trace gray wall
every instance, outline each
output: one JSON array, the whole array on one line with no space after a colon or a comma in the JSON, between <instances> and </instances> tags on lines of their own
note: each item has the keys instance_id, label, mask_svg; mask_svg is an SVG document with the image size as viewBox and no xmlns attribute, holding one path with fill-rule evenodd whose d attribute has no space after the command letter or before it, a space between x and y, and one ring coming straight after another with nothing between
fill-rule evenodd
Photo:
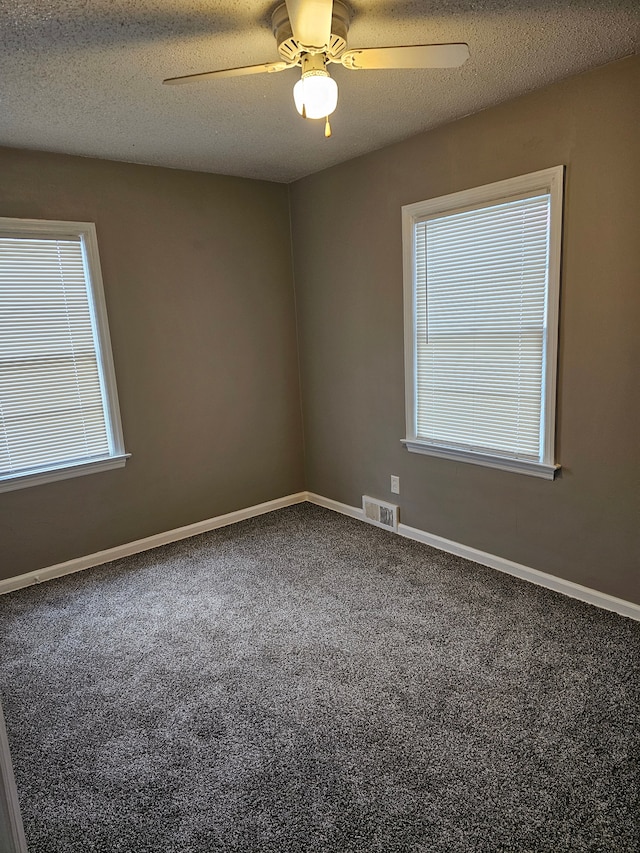
<instances>
[{"instance_id":1,"label":"gray wall","mask_svg":"<svg viewBox=\"0 0 640 853\"><path fill-rule=\"evenodd\" d=\"M0 578L9 577L298 491L304 487L301 423L287 187L270 183L48 154L0 149L0 216L90 221L96 222L126 446L132 457L125 468L0 494Z\"/></svg>"},{"instance_id":2,"label":"gray wall","mask_svg":"<svg viewBox=\"0 0 640 853\"><path fill-rule=\"evenodd\" d=\"M306 458L307 489L351 505L360 505L363 492L390 501L389 474L401 475L400 516L404 523L635 602L640 602L640 401L638 392L640 320L640 157L640 60L625 60L496 107L297 182L291 189ZM408 453L399 442L405 435L402 302L401 205L557 165L567 165L560 341L557 457L563 472L555 482Z\"/></svg>"}]
</instances>

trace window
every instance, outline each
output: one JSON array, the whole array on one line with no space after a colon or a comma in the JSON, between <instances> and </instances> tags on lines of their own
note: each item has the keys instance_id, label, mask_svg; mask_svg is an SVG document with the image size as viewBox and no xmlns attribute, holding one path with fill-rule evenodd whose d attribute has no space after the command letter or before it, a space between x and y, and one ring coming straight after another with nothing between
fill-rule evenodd
<instances>
[{"instance_id":1,"label":"window","mask_svg":"<svg viewBox=\"0 0 640 853\"><path fill-rule=\"evenodd\" d=\"M0 492L125 465L124 449L99 262L95 228L92 223L54 222L0 218Z\"/></svg>"},{"instance_id":2,"label":"window","mask_svg":"<svg viewBox=\"0 0 640 853\"><path fill-rule=\"evenodd\" d=\"M403 441L409 450L553 479L557 468L554 457L556 374L563 166L402 207L405 278L405 351L407 438Z\"/></svg>"}]
</instances>

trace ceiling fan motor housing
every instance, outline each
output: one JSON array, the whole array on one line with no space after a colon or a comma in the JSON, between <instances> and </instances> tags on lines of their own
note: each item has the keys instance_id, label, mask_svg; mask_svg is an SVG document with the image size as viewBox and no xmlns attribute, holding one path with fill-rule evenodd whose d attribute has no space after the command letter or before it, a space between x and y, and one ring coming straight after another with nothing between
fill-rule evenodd
<instances>
[{"instance_id":1,"label":"ceiling fan motor housing","mask_svg":"<svg viewBox=\"0 0 640 853\"><path fill-rule=\"evenodd\" d=\"M337 60L347 47L347 37L349 26L350 16L348 8L338 0L334 0L332 14L330 43L320 51L315 48L311 49L294 39L285 2L277 6L272 15L272 27L277 43L278 54L288 63L297 63L304 53L324 53L328 59Z\"/></svg>"}]
</instances>

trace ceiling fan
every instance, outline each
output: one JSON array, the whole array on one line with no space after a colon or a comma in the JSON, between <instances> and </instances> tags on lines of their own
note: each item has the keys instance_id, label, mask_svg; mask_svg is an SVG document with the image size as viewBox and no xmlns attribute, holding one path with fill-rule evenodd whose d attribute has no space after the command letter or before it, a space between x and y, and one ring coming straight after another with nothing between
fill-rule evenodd
<instances>
[{"instance_id":1,"label":"ceiling fan","mask_svg":"<svg viewBox=\"0 0 640 853\"><path fill-rule=\"evenodd\" d=\"M182 84L222 77L278 72L295 67L301 67L301 77L294 86L294 99L297 110L306 119L325 119L325 136L332 135L328 117L336 110L338 95L337 83L330 77L327 66L332 63L338 63L351 70L419 68L446 68L461 66L469 57L469 46L464 43L435 44L370 48L347 50L347 38L350 17L348 8L339 0L288 0L276 7L272 15L272 27L281 61L167 78L163 82L170 85Z\"/></svg>"}]
</instances>

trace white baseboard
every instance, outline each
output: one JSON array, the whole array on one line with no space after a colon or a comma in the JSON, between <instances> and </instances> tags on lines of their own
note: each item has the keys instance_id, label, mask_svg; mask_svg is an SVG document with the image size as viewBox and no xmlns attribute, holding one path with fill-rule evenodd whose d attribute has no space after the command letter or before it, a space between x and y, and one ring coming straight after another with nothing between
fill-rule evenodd
<instances>
[{"instance_id":1,"label":"white baseboard","mask_svg":"<svg viewBox=\"0 0 640 853\"><path fill-rule=\"evenodd\" d=\"M307 492L307 501L342 514L362 520L364 520L364 512L362 508L350 506L339 502L332 499L326 498L315 493Z\"/></svg>"},{"instance_id":2,"label":"white baseboard","mask_svg":"<svg viewBox=\"0 0 640 853\"><path fill-rule=\"evenodd\" d=\"M0 581L0 595L28 586L96 566L206 532L307 500L307 492L299 492L237 511L198 522L78 558Z\"/></svg>"},{"instance_id":3,"label":"white baseboard","mask_svg":"<svg viewBox=\"0 0 640 853\"><path fill-rule=\"evenodd\" d=\"M640 605L607 594L483 551L400 523L398 527L398 535L418 541L444 551L511 575L570 597L622 615L640 622ZM307 501L364 521L363 510L313 493L308 493Z\"/></svg>"},{"instance_id":4,"label":"white baseboard","mask_svg":"<svg viewBox=\"0 0 640 853\"><path fill-rule=\"evenodd\" d=\"M0 595L28 586L113 561L131 555L295 504L307 501L342 514L364 521L363 510L317 494L304 491L148 537L11 578L0 580ZM506 573L601 608L606 609L640 622L640 605L630 602L509 560L400 523L398 527L398 535L418 541L444 551Z\"/></svg>"}]
</instances>

